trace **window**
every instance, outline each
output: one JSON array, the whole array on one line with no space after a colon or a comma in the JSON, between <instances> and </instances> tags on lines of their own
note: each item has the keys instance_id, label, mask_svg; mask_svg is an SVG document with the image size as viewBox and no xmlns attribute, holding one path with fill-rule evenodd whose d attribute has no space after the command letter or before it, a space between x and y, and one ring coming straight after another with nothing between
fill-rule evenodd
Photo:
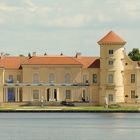
<instances>
[{"instance_id":1,"label":"window","mask_svg":"<svg viewBox=\"0 0 140 140\"><path fill-rule=\"evenodd\" d=\"M21 82L21 75L17 75L17 82Z\"/></svg>"},{"instance_id":2,"label":"window","mask_svg":"<svg viewBox=\"0 0 140 140\"><path fill-rule=\"evenodd\" d=\"M9 75L7 82L9 83L13 83L13 75Z\"/></svg>"},{"instance_id":3,"label":"window","mask_svg":"<svg viewBox=\"0 0 140 140\"><path fill-rule=\"evenodd\" d=\"M39 90L33 90L33 100L39 100Z\"/></svg>"},{"instance_id":4,"label":"window","mask_svg":"<svg viewBox=\"0 0 140 140\"><path fill-rule=\"evenodd\" d=\"M131 83L135 83L135 74L131 74Z\"/></svg>"},{"instance_id":5,"label":"window","mask_svg":"<svg viewBox=\"0 0 140 140\"><path fill-rule=\"evenodd\" d=\"M66 75L65 73L65 78L64 82L66 83L70 83L70 74L68 72Z\"/></svg>"},{"instance_id":6,"label":"window","mask_svg":"<svg viewBox=\"0 0 140 140\"><path fill-rule=\"evenodd\" d=\"M113 50L109 50L109 53L110 55L113 54Z\"/></svg>"},{"instance_id":7,"label":"window","mask_svg":"<svg viewBox=\"0 0 140 140\"><path fill-rule=\"evenodd\" d=\"M97 74L93 74L93 83L97 83Z\"/></svg>"},{"instance_id":8,"label":"window","mask_svg":"<svg viewBox=\"0 0 140 140\"><path fill-rule=\"evenodd\" d=\"M83 90L82 97L82 101L85 102L86 100L86 92L87 91Z\"/></svg>"},{"instance_id":9,"label":"window","mask_svg":"<svg viewBox=\"0 0 140 140\"><path fill-rule=\"evenodd\" d=\"M50 74L49 75L49 82L52 83L54 82L54 74L52 73Z\"/></svg>"},{"instance_id":10,"label":"window","mask_svg":"<svg viewBox=\"0 0 140 140\"><path fill-rule=\"evenodd\" d=\"M40 74L37 73L33 74L33 83L39 83L39 75Z\"/></svg>"},{"instance_id":11,"label":"window","mask_svg":"<svg viewBox=\"0 0 140 140\"><path fill-rule=\"evenodd\" d=\"M113 102L113 95L111 94L109 94L108 97L109 102Z\"/></svg>"},{"instance_id":12,"label":"window","mask_svg":"<svg viewBox=\"0 0 140 140\"><path fill-rule=\"evenodd\" d=\"M131 98L134 99L135 97L135 90L131 90Z\"/></svg>"},{"instance_id":13,"label":"window","mask_svg":"<svg viewBox=\"0 0 140 140\"><path fill-rule=\"evenodd\" d=\"M109 60L108 63L109 65L113 65L113 60Z\"/></svg>"},{"instance_id":14,"label":"window","mask_svg":"<svg viewBox=\"0 0 140 140\"><path fill-rule=\"evenodd\" d=\"M71 99L71 91L70 90L66 90L66 99Z\"/></svg>"},{"instance_id":15,"label":"window","mask_svg":"<svg viewBox=\"0 0 140 140\"><path fill-rule=\"evenodd\" d=\"M86 83L87 81L87 75L83 75L83 83Z\"/></svg>"},{"instance_id":16,"label":"window","mask_svg":"<svg viewBox=\"0 0 140 140\"><path fill-rule=\"evenodd\" d=\"M108 77L108 83L113 83L113 74L109 74Z\"/></svg>"}]
</instances>

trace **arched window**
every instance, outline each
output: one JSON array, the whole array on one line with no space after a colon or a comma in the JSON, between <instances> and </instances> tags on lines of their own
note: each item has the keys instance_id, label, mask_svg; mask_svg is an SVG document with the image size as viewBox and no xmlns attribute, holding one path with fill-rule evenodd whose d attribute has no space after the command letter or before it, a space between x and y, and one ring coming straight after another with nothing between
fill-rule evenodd
<instances>
[{"instance_id":1,"label":"arched window","mask_svg":"<svg viewBox=\"0 0 140 140\"><path fill-rule=\"evenodd\" d=\"M38 73L34 73L33 76L33 83L39 83L39 74Z\"/></svg>"},{"instance_id":2,"label":"arched window","mask_svg":"<svg viewBox=\"0 0 140 140\"><path fill-rule=\"evenodd\" d=\"M55 78L53 73L50 73L49 76L49 83L54 83Z\"/></svg>"},{"instance_id":3,"label":"arched window","mask_svg":"<svg viewBox=\"0 0 140 140\"><path fill-rule=\"evenodd\" d=\"M66 83L70 83L70 75L71 74L67 73L66 72L64 82Z\"/></svg>"}]
</instances>

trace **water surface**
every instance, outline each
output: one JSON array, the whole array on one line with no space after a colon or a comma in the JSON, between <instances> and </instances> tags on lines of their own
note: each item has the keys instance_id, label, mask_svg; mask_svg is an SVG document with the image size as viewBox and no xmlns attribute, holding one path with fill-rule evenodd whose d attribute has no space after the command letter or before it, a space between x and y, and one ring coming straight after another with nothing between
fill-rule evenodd
<instances>
[{"instance_id":1,"label":"water surface","mask_svg":"<svg viewBox=\"0 0 140 140\"><path fill-rule=\"evenodd\" d=\"M140 140L140 114L134 113L0 113L0 140Z\"/></svg>"}]
</instances>

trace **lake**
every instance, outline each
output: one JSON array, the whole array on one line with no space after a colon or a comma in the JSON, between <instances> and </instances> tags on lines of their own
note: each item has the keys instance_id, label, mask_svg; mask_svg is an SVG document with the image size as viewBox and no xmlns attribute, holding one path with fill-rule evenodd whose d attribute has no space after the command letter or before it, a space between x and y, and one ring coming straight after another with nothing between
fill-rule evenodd
<instances>
[{"instance_id":1,"label":"lake","mask_svg":"<svg viewBox=\"0 0 140 140\"><path fill-rule=\"evenodd\" d=\"M140 140L140 114L138 113L0 113L0 140Z\"/></svg>"}]
</instances>

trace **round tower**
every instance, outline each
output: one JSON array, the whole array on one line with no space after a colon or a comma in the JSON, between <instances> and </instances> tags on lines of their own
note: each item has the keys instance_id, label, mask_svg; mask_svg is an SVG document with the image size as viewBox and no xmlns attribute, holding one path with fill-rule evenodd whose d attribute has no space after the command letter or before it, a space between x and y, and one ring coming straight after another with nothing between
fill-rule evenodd
<instances>
[{"instance_id":1,"label":"round tower","mask_svg":"<svg viewBox=\"0 0 140 140\"><path fill-rule=\"evenodd\" d=\"M99 95L100 99L99 100L102 105L106 103L106 102L110 104L115 103L119 103L124 102L124 82L123 78L124 70L124 62L123 64L124 56L124 46L126 42L120 37L112 31L110 31L106 36L101 39L98 43L100 46L100 97Z\"/></svg>"}]
</instances>

